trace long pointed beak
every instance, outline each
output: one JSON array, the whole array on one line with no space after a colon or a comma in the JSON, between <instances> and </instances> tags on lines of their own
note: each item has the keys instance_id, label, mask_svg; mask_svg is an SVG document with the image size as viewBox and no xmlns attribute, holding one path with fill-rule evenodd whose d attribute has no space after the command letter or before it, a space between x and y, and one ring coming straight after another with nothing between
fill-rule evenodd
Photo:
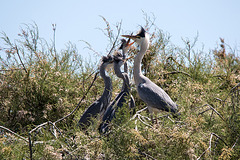
<instances>
[{"instance_id":1,"label":"long pointed beak","mask_svg":"<svg viewBox=\"0 0 240 160\"><path fill-rule=\"evenodd\" d=\"M122 37L124 37L134 40L138 39L137 38L137 36L131 35L122 35Z\"/></svg>"},{"instance_id":2,"label":"long pointed beak","mask_svg":"<svg viewBox=\"0 0 240 160\"><path fill-rule=\"evenodd\" d=\"M135 42L130 43L130 40L132 39L128 38L128 40L126 44L127 47L129 47Z\"/></svg>"}]
</instances>

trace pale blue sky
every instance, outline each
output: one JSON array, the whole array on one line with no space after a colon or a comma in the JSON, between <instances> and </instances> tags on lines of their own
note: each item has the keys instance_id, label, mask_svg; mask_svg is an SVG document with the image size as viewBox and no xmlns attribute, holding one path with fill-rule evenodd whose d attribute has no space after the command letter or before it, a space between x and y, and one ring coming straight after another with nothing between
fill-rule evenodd
<instances>
[{"instance_id":1,"label":"pale blue sky","mask_svg":"<svg viewBox=\"0 0 240 160\"><path fill-rule=\"evenodd\" d=\"M142 10L149 15L154 14L156 18L155 24L161 29L171 35L171 41L177 45L183 45L181 38L186 38L193 39L199 32L199 48L203 43L207 52L209 48L214 49L220 37L224 38L227 43L234 47L240 48L240 0L203 0L199 1L189 0L161 0L135 1L125 0L117 1L109 0L95 1L87 0L83 1L71 0L64 1L58 0L43 0L39 1L29 0L2 0L0 14L0 31L4 31L12 39L16 38L22 24L36 22L39 28L40 36L48 40L52 39L52 24L57 23L56 38L56 46L57 50L63 49L65 44L70 41L76 44L80 53L82 54L90 52L83 48L83 43L78 40L84 40L90 43L94 49L104 55L108 43L107 39L100 30L95 28L104 28L105 24L99 15L104 16L112 25L122 20L122 29L126 31L131 31L135 32L139 29L139 25L144 25L145 23ZM0 47L3 47L2 41L0 41ZM2 57L4 53L0 52Z\"/></svg>"}]
</instances>

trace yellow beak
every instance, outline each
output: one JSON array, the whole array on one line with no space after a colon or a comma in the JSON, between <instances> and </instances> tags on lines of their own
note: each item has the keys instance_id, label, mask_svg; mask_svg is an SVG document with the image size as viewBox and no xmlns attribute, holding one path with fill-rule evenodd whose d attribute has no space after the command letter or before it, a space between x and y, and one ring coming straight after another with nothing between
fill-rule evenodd
<instances>
[{"instance_id":1,"label":"yellow beak","mask_svg":"<svg viewBox=\"0 0 240 160\"><path fill-rule=\"evenodd\" d=\"M134 40L138 39L137 38L137 36L131 35L122 35L122 37L124 37Z\"/></svg>"}]
</instances>

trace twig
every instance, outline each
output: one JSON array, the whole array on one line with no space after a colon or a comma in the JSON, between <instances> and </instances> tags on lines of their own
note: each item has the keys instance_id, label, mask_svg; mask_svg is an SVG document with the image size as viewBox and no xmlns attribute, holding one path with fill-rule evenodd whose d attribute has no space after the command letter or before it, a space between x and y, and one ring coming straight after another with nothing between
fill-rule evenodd
<instances>
[{"instance_id":1,"label":"twig","mask_svg":"<svg viewBox=\"0 0 240 160\"><path fill-rule=\"evenodd\" d=\"M182 71L173 71L171 72L165 73L162 75L174 74L181 73L190 77L192 76L187 73Z\"/></svg>"},{"instance_id":2,"label":"twig","mask_svg":"<svg viewBox=\"0 0 240 160\"><path fill-rule=\"evenodd\" d=\"M16 51L20 61L26 73L27 73L27 71L24 64L23 63L21 58L19 54L19 52L17 46L15 46Z\"/></svg>"},{"instance_id":3,"label":"twig","mask_svg":"<svg viewBox=\"0 0 240 160\"><path fill-rule=\"evenodd\" d=\"M31 133L29 131L28 136L29 146L30 156L30 160L33 160L32 155L32 146L31 137Z\"/></svg>"},{"instance_id":4,"label":"twig","mask_svg":"<svg viewBox=\"0 0 240 160\"><path fill-rule=\"evenodd\" d=\"M18 68L14 69L4 69L0 70L1 71L7 71L20 70L25 70L22 68Z\"/></svg>"},{"instance_id":5,"label":"twig","mask_svg":"<svg viewBox=\"0 0 240 160\"><path fill-rule=\"evenodd\" d=\"M234 148L237 143L237 141L238 141L240 136L239 135L235 142L231 148L232 150Z\"/></svg>"},{"instance_id":6,"label":"twig","mask_svg":"<svg viewBox=\"0 0 240 160\"><path fill-rule=\"evenodd\" d=\"M223 102L223 100L219 98L215 98L215 99L220 101Z\"/></svg>"},{"instance_id":7,"label":"twig","mask_svg":"<svg viewBox=\"0 0 240 160\"><path fill-rule=\"evenodd\" d=\"M221 137L214 133L210 133L215 136L219 139L227 146L229 145L221 138Z\"/></svg>"},{"instance_id":8,"label":"twig","mask_svg":"<svg viewBox=\"0 0 240 160\"><path fill-rule=\"evenodd\" d=\"M79 107L82 101L83 101L90 89L97 78L97 74L99 73L98 71L95 75L95 76L92 82L87 91L82 98L76 107L71 113L60 119L54 122L49 121L41 124L36 127L29 132L28 135L28 140L27 142L29 143L30 159L32 160L32 146L31 133L44 126L48 124L50 124L54 127L52 128L56 128L61 135L62 135L61 131L57 128L55 124L58 122L59 122L68 117L76 111ZM57 138L56 136L56 132L54 131L53 135Z\"/></svg>"},{"instance_id":9,"label":"twig","mask_svg":"<svg viewBox=\"0 0 240 160\"><path fill-rule=\"evenodd\" d=\"M139 153L145 156L154 160L157 160L155 158L147 154L146 153L139 150Z\"/></svg>"},{"instance_id":10,"label":"twig","mask_svg":"<svg viewBox=\"0 0 240 160\"><path fill-rule=\"evenodd\" d=\"M30 134L35 131L39 128L40 128L48 124L50 122L47 122L43 123L34 128L29 132Z\"/></svg>"},{"instance_id":11,"label":"twig","mask_svg":"<svg viewBox=\"0 0 240 160\"><path fill-rule=\"evenodd\" d=\"M18 137L22 139L26 142L28 143L28 140L25 138L16 133L9 129L3 126L0 126L0 128L4 129L5 130Z\"/></svg>"},{"instance_id":12,"label":"twig","mask_svg":"<svg viewBox=\"0 0 240 160\"><path fill-rule=\"evenodd\" d=\"M96 72L93 80L91 84L88 88L87 91L86 91L81 99L78 104L72 112L65 116L61 118L54 122L54 124L55 124L63 120L71 115L80 108L80 105L81 103L85 98L89 91L93 85L93 84L97 78L97 76L99 72L97 72L97 74Z\"/></svg>"},{"instance_id":13,"label":"twig","mask_svg":"<svg viewBox=\"0 0 240 160\"><path fill-rule=\"evenodd\" d=\"M226 100L230 94L231 94L233 90L240 86L240 81L237 85L232 88L226 97L223 101L223 107L224 105L226 101Z\"/></svg>"},{"instance_id":14,"label":"twig","mask_svg":"<svg viewBox=\"0 0 240 160\"><path fill-rule=\"evenodd\" d=\"M198 115L200 115L212 109L210 108L208 108L208 109L199 113Z\"/></svg>"},{"instance_id":15,"label":"twig","mask_svg":"<svg viewBox=\"0 0 240 160\"><path fill-rule=\"evenodd\" d=\"M213 135L217 137L219 139L227 146L228 146L226 142L220 137L216 134L215 133L211 133L209 143L209 147L196 159L198 160L209 150L211 153L211 143Z\"/></svg>"},{"instance_id":16,"label":"twig","mask_svg":"<svg viewBox=\"0 0 240 160\"><path fill-rule=\"evenodd\" d=\"M121 20L120 25L118 29L118 32L114 42L111 49L110 50L108 54L110 54L114 48L120 34L121 24L122 26L122 22Z\"/></svg>"},{"instance_id":17,"label":"twig","mask_svg":"<svg viewBox=\"0 0 240 160\"><path fill-rule=\"evenodd\" d=\"M167 63L165 65L167 64L169 59L171 59L178 65L182 67L185 67L183 66L176 61L173 57L174 56L168 56L165 61ZM165 66L165 67L166 67L167 66Z\"/></svg>"},{"instance_id":18,"label":"twig","mask_svg":"<svg viewBox=\"0 0 240 160\"><path fill-rule=\"evenodd\" d=\"M211 105L207 104L204 105L199 107L200 108L204 107L205 106L211 107L209 108L214 111L225 123L225 120L220 113L215 110L217 109L214 109ZM204 111L198 114L201 114L207 111L209 110L207 110L205 111Z\"/></svg>"},{"instance_id":19,"label":"twig","mask_svg":"<svg viewBox=\"0 0 240 160\"><path fill-rule=\"evenodd\" d=\"M152 126L145 122L145 118L148 118L146 119L150 120L150 118L143 116L140 114L141 112L147 109L147 107L144 108L136 112L135 116L134 114L133 116L130 120L130 121L136 118L136 117L144 124L150 127L150 128L154 128ZM135 125L137 122L137 118L135 121ZM137 131L137 124L135 128Z\"/></svg>"}]
</instances>

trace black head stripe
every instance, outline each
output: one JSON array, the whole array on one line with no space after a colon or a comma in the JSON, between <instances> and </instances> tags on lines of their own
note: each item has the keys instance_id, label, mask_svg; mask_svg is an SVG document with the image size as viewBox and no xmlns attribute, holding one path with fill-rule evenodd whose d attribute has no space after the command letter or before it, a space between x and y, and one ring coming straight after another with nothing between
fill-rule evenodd
<instances>
[{"instance_id":1,"label":"black head stripe","mask_svg":"<svg viewBox=\"0 0 240 160\"><path fill-rule=\"evenodd\" d=\"M137 36L144 37L145 37L145 32L146 32L144 28L142 26L141 29L137 35Z\"/></svg>"},{"instance_id":2,"label":"black head stripe","mask_svg":"<svg viewBox=\"0 0 240 160\"><path fill-rule=\"evenodd\" d=\"M114 55L114 61L118 62L123 60L123 57L121 53L119 52L118 51L116 55Z\"/></svg>"},{"instance_id":3,"label":"black head stripe","mask_svg":"<svg viewBox=\"0 0 240 160\"><path fill-rule=\"evenodd\" d=\"M126 40L125 39L121 39L121 47L120 45L119 49L123 49L124 45L126 44Z\"/></svg>"},{"instance_id":4,"label":"black head stripe","mask_svg":"<svg viewBox=\"0 0 240 160\"><path fill-rule=\"evenodd\" d=\"M112 61L112 56L110 54L106 56L102 56L102 62L105 63Z\"/></svg>"}]
</instances>

